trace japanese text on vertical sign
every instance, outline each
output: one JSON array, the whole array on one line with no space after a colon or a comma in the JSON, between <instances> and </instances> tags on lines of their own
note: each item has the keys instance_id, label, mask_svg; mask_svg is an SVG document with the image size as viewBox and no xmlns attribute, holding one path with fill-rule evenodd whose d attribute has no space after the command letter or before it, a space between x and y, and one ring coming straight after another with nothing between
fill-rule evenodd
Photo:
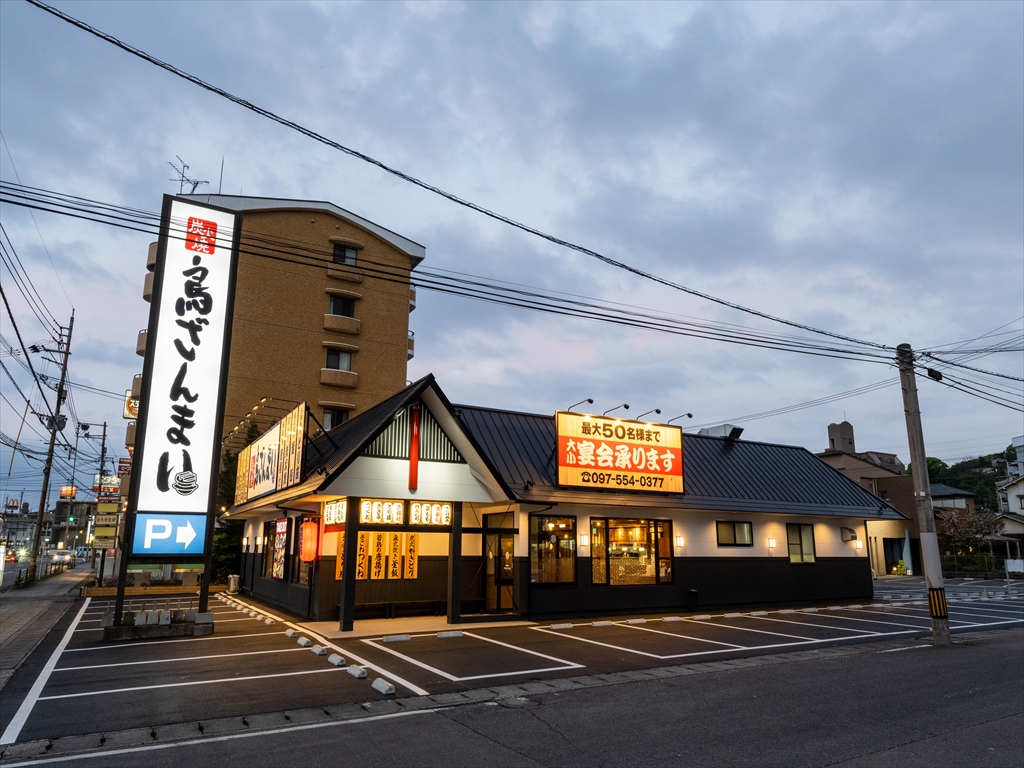
<instances>
[{"instance_id":1,"label":"japanese text on vertical sign","mask_svg":"<svg viewBox=\"0 0 1024 768\"><path fill-rule=\"evenodd\" d=\"M223 396L222 378L233 280L235 213L175 199L167 201L162 226L158 285L153 298L155 326L151 324L147 341L148 396L139 409L140 425L144 424L137 489L139 511L209 513L209 496L218 481L212 467L217 457L217 440L221 426L216 414Z\"/></svg>"},{"instance_id":2,"label":"japanese text on vertical sign","mask_svg":"<svg viewBox=\"0 0 1024 768\"><path fill-rule=\"evenodd\" d=\"M634 422L558 411L556 415L558 471L560 485L609 488L628 490L672 492L683 492L683 472L681 428L665 425Z\"/></svg>"}]
</instances>

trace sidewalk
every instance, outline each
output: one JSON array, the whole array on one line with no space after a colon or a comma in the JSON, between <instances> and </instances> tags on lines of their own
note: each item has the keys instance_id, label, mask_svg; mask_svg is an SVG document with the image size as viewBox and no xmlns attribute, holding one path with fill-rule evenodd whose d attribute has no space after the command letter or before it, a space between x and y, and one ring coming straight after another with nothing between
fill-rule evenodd
<instances>
[{"instance_id":1,"label":"sidewalk","mask_svg":"<svg viewBox=\"0 0 1024 768\"><path fill-rule=\"evenodd\" d=\"M34 583L30 587L0 593L0 691L4 687L14 672L37 646L53 626L64 614L78 597L78 589L82 584L95 578L95 573L84 564L76 568Z\"/></svg>"}]
</instances>

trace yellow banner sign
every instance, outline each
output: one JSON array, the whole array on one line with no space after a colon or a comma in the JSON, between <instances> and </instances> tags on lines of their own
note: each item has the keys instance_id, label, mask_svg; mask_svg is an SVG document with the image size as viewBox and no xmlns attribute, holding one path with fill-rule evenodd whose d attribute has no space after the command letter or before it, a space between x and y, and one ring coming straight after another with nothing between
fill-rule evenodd
<instances>
[{"instance_id":1,"label":"yellow banner sign","mask_svg":"<svg viewBox=\"0 0 1024 768\"><path fill-rule=\"evenodd\" d=\"M683 492L682 430L678 427L558 411L556 415L558 479L559 485L632 491Z\"/></svg>"}]
</instances>

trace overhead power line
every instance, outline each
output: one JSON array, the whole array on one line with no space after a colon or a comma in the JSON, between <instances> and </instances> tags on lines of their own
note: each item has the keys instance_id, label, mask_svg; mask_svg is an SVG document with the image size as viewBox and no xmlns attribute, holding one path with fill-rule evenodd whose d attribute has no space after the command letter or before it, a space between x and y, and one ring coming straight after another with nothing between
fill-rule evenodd
<instances>
[{"instance_id":1,"label":"overhead power line","mask_svg":"<svg viewBox=\"0 0 1024 768\"><path fill-rule=\"evenodd\" d=\"M821 335L860 345L893 352L891 347L819 329L812 326L781 318L693 289L608 257L588 248L547 233L460 197L391 166L366 154L345 146L299 124L232 94L126 43L39 0L27 0L33 5L115 46L187 81L272 121L291 129L320 143L372 165L393 176L490 218L552 243L580 253L622 270L674 289L745 313Z\"/></svg>"},{"instance_id":2,"label":"overhead power line","mask_svg":"<svg viewBox=\"0 0 1024 768\"><path fill-rule=\"evenodd\" d=\"M417 271L414 276L392 264L360 259L359 270L372 278L404 285L414 283L421 288L509 306L676 334L815 355L889 363L892 358L883 352L839 344L829 346L807 337L781 335L724 323L694 322L588 298L548 293L522 286L515 286L470 275L425 269ZM27 206L154 235L158 234L158 215L32 188L17 187L0 181L0 199L10 204ZM242 235L240 253L301 266L338 267L333 261L333 253L283 239L264 236Z\"/></svg>"}]
</instances>

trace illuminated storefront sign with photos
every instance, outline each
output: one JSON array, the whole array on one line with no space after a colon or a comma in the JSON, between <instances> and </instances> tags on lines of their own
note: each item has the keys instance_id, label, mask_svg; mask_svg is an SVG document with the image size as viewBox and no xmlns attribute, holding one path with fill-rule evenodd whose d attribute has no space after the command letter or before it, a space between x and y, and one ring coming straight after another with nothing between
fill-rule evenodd
<instances>
[{"instance_id":1,"label":"illuminated storefront sign with photos","mask_svg":"<svg viewBox=\"0 0 1024 768\"><path fill-rule=\"evenodd\" d=\"M631 491L683 492L682 431L677 427L558 411L556 415L558 474L558 485Z\"/></svg>"},{"instance_id":2,"label":"illuminated storefront sign with photos","mask_svg":"<svg viewBox=\"0 0 1024 768\"><path fill-rule=\"evenodd\" d=\"M283 490L300 482L306 414L306 403L301 403L280 421L271 426L264 434L239 453L236 475L234 503L238 505L275 491Z\"/></svg>"}]
</instances>

